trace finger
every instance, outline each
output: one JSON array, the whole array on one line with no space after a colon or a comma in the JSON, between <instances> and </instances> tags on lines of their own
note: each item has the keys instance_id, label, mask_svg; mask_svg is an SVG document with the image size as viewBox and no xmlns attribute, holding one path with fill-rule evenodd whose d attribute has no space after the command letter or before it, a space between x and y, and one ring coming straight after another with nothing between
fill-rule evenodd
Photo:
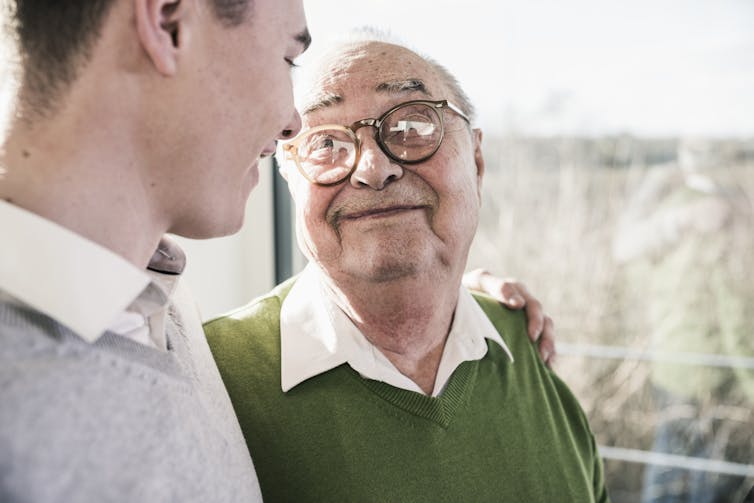
<instances>
[{"instance_id":1,"label":"finger","mask_svg":"<svg viewBox=\"0 0 754 503\"><path fill-rule=\"evenodd\" d=\"M542 305L535 297L531 295L527 288L522 283L516 282L511 282L511 286L515 288L517 294L521 299L521 307L525 307L525 313L528 321L527 328L529 336L533 342L537 341L544 327L544 313Z\"/></svg>"},{"instance_id":2,"label":"finger","mask_svg":"<svg viewBox=\"0 0 754 503\"><path fill-rule=\"evenodd\" d=\"M536 342L540 337L545 325L545 317L542 305L539 301L530 294L528 290L523 284L518 282L508 281L503 284L502 289L504 290L509 288L516 293L509 293L516 299L517 306L506 303L507 307L518 308L524 307L528 322L527 327L528 334L532 341Z\"/></svg>"},{"instance_id":3,"label":"finger","mask_svg":"<svg viewBox=\"0 0 754 503\"><path fill-rule=\"evenodd\" d=\"M545 326L545 317L541 303L535 299L531 298L527 298L525 306L525 311L528 322L528 334L531 340L535 342L539 339Z\"/></svg>"},{"instance_id":4,"label":"finger","mask_svg":"<svg viewBox=\"0 0 754 503\"><path fill-rule=\"evenodd\" d=\"M513 279L502 279L490 273L487 270L479 268L466 273L463 277L463 285L470 289L481 291L491 296L508 307L514 309L519 309L525 306L526 300L522 293L528 294L524 286Z\"/></svg>"},{"instance_id":5,"label":"finger","mask_svg":"<svg viewBox=\"0 0 754 503\"><path fill-rule=\"evenodd\" d=\"M523 286L516 282L511 280L504 281L494 278L495 279L500 292L501 298L500 300L508 307L515 309L519 309L525 306L526 301L520 290Z\"/></svg>"},{"instance_id":6,"label":"finger","mask_svg":"<svg viewBox=\"0 0 754 503\"><path fill-rule=\"evenodd\" d=\"M544 327L541 335L539 339L539 351L543 361L549 368L554 364L557 353L555 343L555 335L554 324L552 320L549 316L544 316Z\"/></svg>"},{"instance_id":7,"label":"finger","mask_svg":"<svg viewBox=\"0 0 754 503\"><path fill-rule=\"evenodd\" d=\"M524 295L528 293L522 284L513 279L502 279L486 271L481 271L479 278L482 290L506 306L513 309L520 309L525 306L526 302Z\"/></svg>"},{"instance_id":8,"label":"finger","mask_svg":"<svg viewBox=\"0 0 754 503\"><path fill-rule=\"evenodd\" d=\"M468 272L463 275L462 280L463 285L468 289L480 291L483 291L482 281L481 279L483 275L490 274L485 270L480 268Z\"/></svg>"}]
</instances>

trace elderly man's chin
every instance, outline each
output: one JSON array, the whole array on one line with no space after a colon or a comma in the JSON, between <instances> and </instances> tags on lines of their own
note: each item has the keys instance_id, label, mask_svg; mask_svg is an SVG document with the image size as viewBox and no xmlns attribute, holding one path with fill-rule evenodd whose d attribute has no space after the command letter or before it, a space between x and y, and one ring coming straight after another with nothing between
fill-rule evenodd
<instances>
[{"instance_id":1,"label":"elderly man's chin","mask_svg":"<svg viewBox=\"0 0 754 503\"><path fill-rule=\"evenodd\" d=\"M420 277L423 269L420 265L414 262L407 262L403 260L381 260L370 263L363 264L363 267L354 271L363 279L375 283L381 283L396 282Z\"/></svg>"},{"instance_id":2,"label":"elderly man's chin","mask_svg":"<svg viewBox=\"0 0 754 503\"><path fill-rule=\"evenodd\" d=\"M414 281L422 276L421 269L414 264L410 264L397 262L381 262L379 263L370 263L358 268L348 268L340 271L340 281L354 282L357 284L388 285L392 283L396 285L404 283L407 281Z\"/></svg>"},{"instance_id":3,"label":"elderly man's chin","mask_svg":"<svg viewBox=\"0 0 754 503\"><path fill-rule=\"evenodd\" d=\"M395 282L421 278L427 276L433 276L439 274L442 262L439 257L440 255L433 245L431 240L422 235L404 236L399 239L366 239L357 246L345 249L343 259L339 266L343 272L357 278L375 283Z\"/></svg>"}]
</instances>

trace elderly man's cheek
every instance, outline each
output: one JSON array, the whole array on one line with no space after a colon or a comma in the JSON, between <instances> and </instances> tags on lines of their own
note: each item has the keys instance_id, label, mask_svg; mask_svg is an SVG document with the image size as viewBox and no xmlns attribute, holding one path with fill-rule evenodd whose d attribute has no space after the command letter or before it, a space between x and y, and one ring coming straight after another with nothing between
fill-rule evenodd
<instances>
[{"instance_id":1,"label":"elderly man's cheek","mask_svg":"<svg viewBox=\"0 0 754 503\"><path fill-rule=\"evenodd\" d=\"M324 219L323 212L309 206L301 206L297 208L296 231L300 249L307 258L319 261L336 261L341 253L341 249L338 236L335 229Z\"/></svg>"}]
</instances>

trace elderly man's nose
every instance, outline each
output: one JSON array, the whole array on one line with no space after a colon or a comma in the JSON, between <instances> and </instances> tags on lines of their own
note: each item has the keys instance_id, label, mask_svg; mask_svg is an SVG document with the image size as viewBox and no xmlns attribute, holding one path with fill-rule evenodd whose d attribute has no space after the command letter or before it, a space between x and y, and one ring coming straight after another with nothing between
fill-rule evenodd
<instances>
[{"instance_id":1,"label":"elderly man's nose","mask_svg":"<svg viewBox=\"0 0 754 503\"><path fill-rule=\"evenodd\" d=\"M403 175L403 168L398 164L394 162L382 151L374 138L365 138L361 145L361 155L357 166L350 178L350 183L357 188L362 188L369 187L375 190L381 190L390 183L400 179Z\"/></svg>"}]
</instances>

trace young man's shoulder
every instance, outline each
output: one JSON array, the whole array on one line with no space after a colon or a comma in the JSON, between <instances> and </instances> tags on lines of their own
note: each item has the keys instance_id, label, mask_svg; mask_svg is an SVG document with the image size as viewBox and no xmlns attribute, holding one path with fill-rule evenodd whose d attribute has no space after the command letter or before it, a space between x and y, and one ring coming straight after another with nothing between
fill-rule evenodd
<instances>
[{"instance_id":1,"label":"young man's shoulder","mask_svg":"<svg viewBox=\"0 0 754 503\"><path fill-rule=\"evenodd\" d=\"M62 341L67 340L65 327L49 317L33 309L16 302L0 301L0 359L3 363L0 369L7 371L11 367L26 365L26 360L34 360L38 361L65 353Z\"/></svg>"}]
</instances>

